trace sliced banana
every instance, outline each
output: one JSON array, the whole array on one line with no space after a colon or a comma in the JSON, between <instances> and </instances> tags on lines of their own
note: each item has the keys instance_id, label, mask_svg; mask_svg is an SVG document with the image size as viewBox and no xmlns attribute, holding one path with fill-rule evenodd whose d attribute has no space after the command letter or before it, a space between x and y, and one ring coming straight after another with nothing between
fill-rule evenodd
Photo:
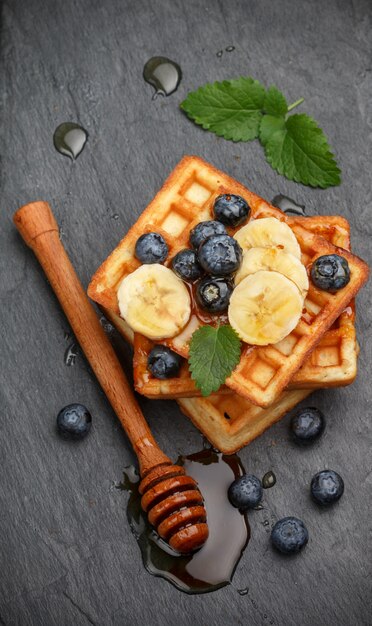
<instances>
[{"instance_id":1,"label":"sliced banana","mask_svg":"<svg viewBox=\"0 0 372 626\"><path fill-rule=\"evenodd\" d=\"M178 335L187 323L191 313L191 302L189 292L183 281L178 278L172 270L159 264L144 264L123 279L119 286L117 294L119 307L121 315L132 329L151 339L164 339Z\"/></svg>"},{"instance_id":2,"label":"sliced banana","mask_svg":"<svg viewBox=\"0 0 372 626\"><path fill-rule=\"evenodd\" d=\"M305 267L297 257L290 253L275 247L268 248L259 247L255 248L251 248L244 253L243 260L241 265L235 277L235 285L237 285L247 276L261 270L270 270L278 272L282 274L294 282L300 291L303 298L306 297L309 286L309 281Z\"/></svg>"},{"instance_id":3,"label":"sliced banana","mask_svg":"<svg viewBox=\"0 0 372 626\"><path fill-rule=\"evenodd\" d=\"M244 251L254 247L276 247L292 254L299 259L301 258L301 249L293 232L287 224L273 217L257 219L251 221L245 226L240 229L235 233L234 237Z\"/></svg>"},{"instance_id":4,"label":"sliced banana","mask_svg":"<svg viewBox=\"0 0 372 626\"><path fill-rule=\"evenodd\" d=\"M261 270L244 278L234 290L231 297L228 312L229 322L242 340L249 344L256 345L263 345L274 344L280 341L290 333L296 326L301 316L303 307L303 300L297 287L293 282L281 274L275 271Z\"/></svg>"}]
</instances>

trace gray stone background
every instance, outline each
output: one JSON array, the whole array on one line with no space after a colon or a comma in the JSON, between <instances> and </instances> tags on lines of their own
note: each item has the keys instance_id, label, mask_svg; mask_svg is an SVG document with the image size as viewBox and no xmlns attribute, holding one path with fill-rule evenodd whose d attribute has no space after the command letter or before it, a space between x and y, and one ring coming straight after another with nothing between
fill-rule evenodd
<instances>
[{"instance_id":1,"label":"gray stone background","mask_svg":"<svg viewBox=\"0 0 372 626\"><path fill-rule=\"evenodd\" d=\"M352 244L357 254L371 261L372 7L370 0L233 0L229 1L197 0L59 0L7 0L2 3L1 60L1 359L0 624L28 626L140 625L173 624L184 626L235 624L299 626L342 626L371 624L371 554L370 550L371 436L371 286L367 286L358 298L358 334L361 347L359 378L350 388L314 393L310 402L324 410L329 422L326 434L317 446L302 451L289 442L287 417L240 453L246 469L260 476L273 468L278 484L265 494L265 508L250 515L252 538L230 586L209 595L189 597L144 570L137 545L126 521L126 494L113 487L121 479L123 466L135 461L129 444L81 353L70 368L64 364L64 353L71 341L69 326L32 253L25 247L12 224L12 213L22 204L41 198L50 202L62 228L62 239L84 285L156 192L183 154L199 154L269 200L280 191L306 204L309 214L342 214L352 222ZM307 100L301 110L313 115L328 135L343 172L343 185L325 191L308 189L278 176L266 163L259 142L235 144L215 137L192 124L177 107L189 91L207 82L249 74L282 89L290 102L302 96ZM201 449L201 436L171 401L142 401L143 409L161 446L172 458ZM295 558L282 558L269 547L269 523L289 513L305 519L311 539L304 553ZM142 80L142 67L149 57L160 54L175 59L183 68L183 81L174 95L152 101L152 88ZM74 400L88 405L95 421L90 437L76 446L58 439L54 420L60 408ZM328 466L342 473L346 486L344 497L335 508L320 511L310 500L308 490L311 475ZM79 121L90 133L88 145L75 163L55 152L52 139L55 126L64 121ZM123 359L130 370L130 352L122 346ZM236 589L247 587L248 595L240 596Z\"/></svg>"}]
</instances>

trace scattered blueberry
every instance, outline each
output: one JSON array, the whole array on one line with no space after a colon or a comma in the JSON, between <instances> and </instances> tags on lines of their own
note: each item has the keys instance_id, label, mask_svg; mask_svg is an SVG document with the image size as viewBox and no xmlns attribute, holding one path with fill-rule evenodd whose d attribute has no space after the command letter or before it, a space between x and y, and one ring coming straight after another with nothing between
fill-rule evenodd
<instances>
[{"instance_id":1,"label":"scattered blueberry","mask_svg":"<svg viewBox=\"0 0 372 626\"><path fill-rule=\"evenodd\" d=\"M298 552L307 544L309 536L307 529L302 520L295 517L286 517L276 522L271 533L271 540L275 548L281 552L286 554L290 554Z\"/></svg>"},{"instance_id":2,"label":"scattered blueberry","mask_svg":"<svg viewBox=\"0 0 372 626\"><path fill-rule=\"evenodd\" d=\"M318 504L325 505L330 504L339 500L343 494L344 490L344 483L342 477L336 472L332 470L323 470L315 475L312 479L311 484L311 494L313 498Z\"/></svg>"},{"instance_id":3,"label":"scattered blueberry","mask_svg":"<svg viewBox=\"0 0 372 626\"><path fill-rule=\"evenodd\" d=\"M226 230L224 225L220 221L208 220L210 221L205 221L198 224L191 230L190 235L190 242L193 248L197 250L202 243L208 238L214 235L222 234L226 234Z\"/></svg>"},{"instance_id":4,"label":"scattered blueberry","mask_svg":"<svg viewBox=\"0 0 372 626\"><path fill-rule=\"evenodd\" d=\"M273 471L269 471L263 476L262 481L262 486L264 489L268 489L272 487L276 484L276 477Z\"/></svg>"},{"instance_id":5,"label":"scattered blueberry","mask_svg":"<svg viewBox=\"0 0 372 626\"><path fill-rule=\"evenodd\" d=\"M237 241L233 238L226 234L211 236L200 246L198 253L199 262L203 269L209 274L226 276L236 271L240 266L242 259L242 251Z\"/></svg>"},{"instance_id":6,"label":"scattered blueberry","mask_svg":"<svg viewBox=\"0 0 372 626\"><path fill-rule=\"evenodd\" d=\"M262 499L263 492L261 482L256 476L245 474L233 481L228 490L228 497L230 502L233 506L242 510L243 511L256 507Z\"/></svg>"},{"instance_id":7,"label":"scattered blueberry","mask_svg":"<svg viewBox=\"0 0 372 626\"><path fill-rule=\"evenodd\" d=\"M230 297L233 290L233 285L230 280L220 277L207 276L197 283L195 294L196 300L200 307L212 313L220 313L224 311L228 308Z\"/></svg>"},{"instance_id":8,"label":"scattered blueberry","mask_svg":"<svg viewBox=\"0 0 372 626\"><path fill-rule=\"evenodd\" d=\"M292 418L290 424L290 428L296 442L302 444L310 444L320 437L323 433L325 428L325 419L323 413L318 409L314 407L304 407L306 408L299 409Z\"/></svg>"},{"instance_id":9,"label":"scattered blueberry","mask_svg":"<svg viewBox=\"0 0 372 626\"><path fill-rule=\"evenodd\" d=\"M135 245L135 255L139 261L144 264L161 263L165 260L168 254L168 245L162 236L159 233L151 232L141 235L138 239Z\"/></svg>"},{"instance_id":10,"label":"scattered blueberry","mask_svg":"<svg viewBox=\"0 0 372 626\"><path fill-rule=\"evenodd\" d=\"M199 264L196 252L190 249L184 249L177 253L172 260L172 268L175 273L182 279L186 281L192 281L196 280L202 276L203 270Z\"/></svg>"},{"instance_id":11,"label":"scattered blueberry","mask_svg":"<svg viewBox=\"0 0 372 626\"><path fill-rule=\"evenodd\" d=\"M217 197L214 204L214 215L217 220L228 226L235 227L243 223L248 217L250 213L250 208L247 202L241 196L230 194L224 194Z\"/></svg>"},{"instance_id":12,"label":"scattered blueberry","mask_svg":"<svg viewBox=\"0 0 372 626\"><path fill-rule=\"evenodd\" d=\"M60 435L68 439L76 439L74 440L82 439L89 433L91 426L92 418L90 413L84 405L76 403L74 403L64 407L58 414L57 419L57 429Z\"/></svg>"},{"instance_id":13,"label":"scattered blueberry","mask_svg":"<svg viewBox=\"0 0 372 626\"><path fill-rule=\"evenodd\" d=\"M179 355L167 347L162 345L156 345L150 352L148 356L148 367L153 376L158 379L166 379L174 377L178 375L182 360Z\"/></svg>"},{"instance_id":14,"label":"scattered blueberry","mask_svg":"<svg viewBox=\"0 0 372 626\"><path fill-rule=\"evenodd\" d=\"M347 260L343 257L336 254L324 255L318 258L313 264L311 270L311 279L315 286L322 290L334 292L346 286L350 280L350 270Z\"/></svg>"}]
</instances>

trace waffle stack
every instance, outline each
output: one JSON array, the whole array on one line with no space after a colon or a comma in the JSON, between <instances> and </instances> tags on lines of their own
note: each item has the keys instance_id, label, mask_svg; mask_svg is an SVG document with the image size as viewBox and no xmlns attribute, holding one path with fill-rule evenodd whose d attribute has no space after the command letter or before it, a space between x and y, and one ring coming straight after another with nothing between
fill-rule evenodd
<instances>
[{"instance_id":1,"label":"waffle stack","mask_svg":"<svg viewBox=\"0 0 372 626\"><path fill-rule=\"evenodd\" d=\"M354 296L367 279L368 269L365 263L350 252L349 225L343 217L288 217L234 180L197 157L184 157L171 174L159 192L124 238L94 275L88 289L89 296L99 304L106 315L121 333L134 347L134 379L136 391L150 398L176 398L181 409L206 436L215 447L226 453L232 453L251 441L308 395L313 389L346 385L354 380L357 370L357 347L354 322ZM196 224L213 218L213 206L215 198L222 193L236 194L245 198L251 208L251 219L274 217L290 226L300 245L303 265L310 266L319 255L339 253L347 259L352 277L347 286L333 294L316 288L311 282L300 321L294 330L278 344L265 346L250 346L244 343L239 364L217 394L203 399L191 378L186 359L177 377L161 380L152 377L147 367L147 356L155 343L142 335L133 332L120 315L117 296L118 286L124 277L133 272L140 264L134 254L135 243L142 234L155 231L161 234L168 244L169 252L166 265L178 251L189 246L189 232ZM195 330L205 323L194 309L187 325L178 336L163 342L186 358L190 339Z\"/></svg>"}]
</instances>

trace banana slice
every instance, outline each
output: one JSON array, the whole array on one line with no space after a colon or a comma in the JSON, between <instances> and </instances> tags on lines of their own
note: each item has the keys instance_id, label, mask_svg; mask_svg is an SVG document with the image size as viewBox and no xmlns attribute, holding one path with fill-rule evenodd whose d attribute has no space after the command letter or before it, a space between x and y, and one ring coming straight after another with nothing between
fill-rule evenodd
<instances>
[{"instance_id":1,"label":"banana slice","mask_svg":"<svg viewBox=\"0 0 372 626\"><path fill-rule=\"evenodd\" d=\"M256 345L265 345L277 343L289 334L296 326L301 316L303 307L303 300L297 287L292 281L276 271L261 270L244 278L234 290L231 297L228 312L229 322L242 340L249 344Z\"/></svg>"},{"instance_id":2,"label":"banana slice","mask_svg":"<svg viewBox=\"0 0 372 626\"><path fill-rule=\"evenodd\" d=\"M270 270L278 272L282 274L294 282L300 291L303 298L306 297L309 286L309 282L306 270L304 266L299 259L290 253L275 247L268 248L258 247L256 248L251 248L244 253L243 260L241 265L235 277L235 285L237 285L247 276L261 270Z\"/></svg>"},{"instance_id":3,"label":"banana slice","mask_svg":"<svg viewBox=\"0 0 372 626\"><path fill-rule=\"evenodd\" d=\"M163 339L173 337L180 333L188 321L191 313L191 302L189 292L183 281L178 278L172 270L159 264L144 264L123 279L119 286L117 294L119 307L121 315L132 329L151 339Z\"/></svg>"},{"instance_id":4,"label":"banana slice","mask_svg":"<svg viewBox=\"0 0 372 626\"><path fill-rule=\"evenodd\" d=\"M299 259L301 258L301 249L293 232L287 224L273 217L251 220L247 225L237 231L234 236L243 250L244 251L254 247L276 247L292 254Z\"/></svg>"}]
</instances>

